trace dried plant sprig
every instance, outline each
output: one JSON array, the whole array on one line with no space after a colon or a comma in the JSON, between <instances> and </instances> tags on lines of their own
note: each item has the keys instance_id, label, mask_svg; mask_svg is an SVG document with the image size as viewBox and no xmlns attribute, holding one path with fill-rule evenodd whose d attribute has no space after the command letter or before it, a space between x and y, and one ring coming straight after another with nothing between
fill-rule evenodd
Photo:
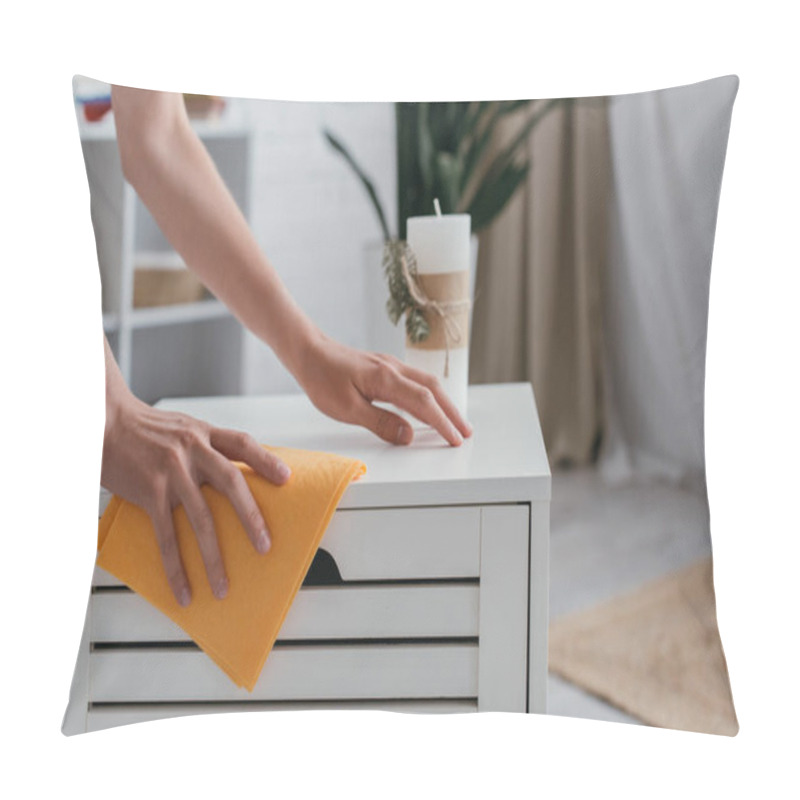
<instances>
[{"instance_id":1,"label":"dried plant sprig","mask_svg":"<svg viewBox=\"0 0 800 800\"><path fill-rule=\"evenodd\" d=\"M415 276L417 272L416 257L406 241L393 238L384 243L382 265L389 289L389 297L386 304L387 312L392 323L396 325L404 314L406 319L406 331L410 341L415 344L425 340L430 335L430 328L422 308L413 298L403 274L402 259L405 258L410 273Z\"/></svg>"}]
</instances>

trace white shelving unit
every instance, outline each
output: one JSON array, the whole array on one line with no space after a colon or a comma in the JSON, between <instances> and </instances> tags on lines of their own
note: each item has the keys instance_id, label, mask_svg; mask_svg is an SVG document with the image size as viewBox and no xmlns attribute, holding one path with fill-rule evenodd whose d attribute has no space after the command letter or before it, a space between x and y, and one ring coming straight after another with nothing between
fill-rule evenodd
<instances>
[{"instance_id":1,"label":"white shelving unit","mask_svg":"<svg viewBox=\"0 0 800 800\"><path fill-rule=\"evenodd\" d=\"M246 392L247 333L222 303L212 297L198 302L135 309L133 302L134 273L137 266L180 261L148 211L122 173L113 119L112 115L101 122L81 124L81 140L91 192L91 213L95 231L102 286L103 327L124 378L135 394L148 403L169 396L238 394ZM194 123L194 128L208 150L228 188L248 221L251 213L252 131L245 126L223 120Z\"/></svg>"}]
</instances>

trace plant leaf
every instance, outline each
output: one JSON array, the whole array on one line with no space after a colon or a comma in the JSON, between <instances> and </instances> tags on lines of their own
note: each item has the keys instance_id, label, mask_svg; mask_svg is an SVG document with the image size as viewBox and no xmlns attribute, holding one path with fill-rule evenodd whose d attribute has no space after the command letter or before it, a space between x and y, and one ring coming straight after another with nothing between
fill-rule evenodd
<instances>
[{"instance_id":1,"label":"plant leaf","mask_svg":"<svg viewBox=\"0 0 800 800\"><path fill-rule=\"evenodd\" d=\"M494 178L483 182L476 193L468 208L468 212L472 218L472 229L474 233L486 227L497 217L528 175L530 164L526 161L523 165L509 164Z\"/></svg>"},{"instance_id":2,"label":"plant leaf","mask_svg":"<svg viewBox=\"0 0 800 800\"><path fill-rule=\"evenodd\" d=\"M516 101L503 101L499 103L500 106L499 113L502 117L514 113L532 103L532 100L518 100Z\"/></svg>"},{"instance_id":3,"label":"plant leaf","mask_svg":"<svg viewBox=\"0 0 800 800\"><path fill-rule=\"evenodd\" d=\"M463 123L457 134L460 149L465 151L470 139L469 139L475 131L481 119L483 119L487 109L491 107L492 103L488 101L478 101L469 104L463 119Z\"/></svg>"},{"instance_id":4,"label":"plant leaf","mask_svg":"<svg viewBox=\"0 0 800 800\"><path fill-rule=\"evenodd\" d=\"M328 129L324 129L324 134L329 143L336 151L340 153L357 176L366 190L378 217L383 236L385 241L389 240L391 236L382 206L373 183L367 176L351 154L341 141L336 138Z\"/></svg>"},{"instance_id":5,"label":"plant leaf","mask_svg":"<svg viewBox=\"0 0 800 800\"><path fill-rule=\"evenodd\" d=\"M418 147L418 162L423 182L424 195L428 195L433 191L435 150L431 130L429 117L430 109L428 103L420 103L418 112L417 125Z\"/></svg>"},{"instance_id":6,"label":"plant leaf","mask_svg":"<svg viewBox=\"0 0 800 800\"><path fill-rule=\"evenodd\" d=\"M439 152L437 156L436 163L438 196L441 201L443 213L454 213L457 209L461 186L461 163L453 154L446 152Z\"/></svg>"},{"instance_id":7,"label":"plant leaf","mask_svg":"<svg viewBox=\"0 0 800 800\"><path fill-rule=\"evenodd\" d=\"M483 124L470 141L464 157L464 164L462 172L462 192L467 188L490 142L500 116L491 103L485 104L482 112ZM463 205L463 196L461 200Z\"/></svg>"},{"instance_id":8,"label":"plant leaf","mask_svg":"<svg viewBox=\"0 0 800 800\"><path fill-rule=\"evenodd\" d=\"M557 98L549 100L533 111L526 122L514 138L496 157L488 169L486 175L490 179L500 174L507 165L511 163L519 150L527 141L530 134L539 122L555 107L565 101Z\"/></svg>"}]
</instances>

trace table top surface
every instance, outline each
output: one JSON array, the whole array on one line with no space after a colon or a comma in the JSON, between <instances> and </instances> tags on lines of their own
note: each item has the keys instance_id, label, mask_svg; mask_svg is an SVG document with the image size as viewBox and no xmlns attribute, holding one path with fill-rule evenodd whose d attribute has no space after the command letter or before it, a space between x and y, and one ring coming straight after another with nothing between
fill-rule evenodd
<instances>
[{"instance_id":1,"label":"table top surface","mask_svg":"<svg viewBox=\"0 0 800 800\"><path fill-rule=\"evenodd\" d=\"M550 501L550 472L531 385L526 383L470 386L468 398L468 416L475 433L459 447L450 447L434 430L414 420L415 440L405 448L387 444L365 429L332 420L316 409L304 395L174 398L161 401L157 407L186 413L218 426L246 431L263 444L329 452L359 458L367 465L367 474L347 489L339 508Z\"/></svg>"}]
</instances>

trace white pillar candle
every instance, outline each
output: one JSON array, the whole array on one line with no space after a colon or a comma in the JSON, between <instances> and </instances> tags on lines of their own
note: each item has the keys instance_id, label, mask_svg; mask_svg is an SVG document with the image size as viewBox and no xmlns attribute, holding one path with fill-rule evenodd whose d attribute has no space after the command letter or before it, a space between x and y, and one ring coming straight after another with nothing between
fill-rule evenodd
<instances>
[{"instance_id":1,"label":"white pillar candle","mask_svg":"<svg viewBox=\"0 0 800 800\"><path fill-rule=\"evenodd\" d=\"M442 322L434 310L428 309L425 313L432 331L430 341L420 343L418 347L406 339L405 363L436 376L462 415L466 418L469 351L469 313L462 313L470 300L469 291L470 249L471 219L469 214L453 214L415 217L407 219L407 241L416 257L417 271L423 291L427 280L431 300L460 301L463 308L450 313L455 328L451 325L445 341ZM431 296L441 290L445 293L440 297ZM459 332L457 338L452 335L453 331Z\"/></svg>"}]
</instances>

